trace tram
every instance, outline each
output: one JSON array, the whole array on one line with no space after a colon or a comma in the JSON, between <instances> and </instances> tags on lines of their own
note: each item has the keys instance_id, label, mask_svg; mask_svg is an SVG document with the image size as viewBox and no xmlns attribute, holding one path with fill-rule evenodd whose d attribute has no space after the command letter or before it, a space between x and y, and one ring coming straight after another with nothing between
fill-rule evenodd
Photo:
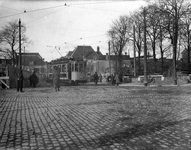
<instances>
[{"instance_id":1,"label":"tram","mask_svg":"<svg viewBox=\"0 0 191 150\"><path fill-rule=\"evenodd\" d=\"M85 83L87 82L86 73L86 63L87 62L83 61L66 60L62 61L57 61L49 63L47 67L47 82L52 82L53 72L54 68L57 67L59 69L60 73L60 79L61 83L70 83L74 84L79 83Z\"/></svg>"}]
</instances>

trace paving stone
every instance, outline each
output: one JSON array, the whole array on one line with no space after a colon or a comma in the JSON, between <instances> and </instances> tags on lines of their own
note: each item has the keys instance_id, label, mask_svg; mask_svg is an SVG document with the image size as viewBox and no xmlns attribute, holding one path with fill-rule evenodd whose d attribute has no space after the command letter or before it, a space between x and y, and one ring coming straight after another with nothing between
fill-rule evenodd
<instances>
[{"instance_id":1,"label":"paving stone","mask_svg":"<svg viewBox=\"0 0 191 150\"><path fill-rule=\"evenodd\" d=\"M139 149L169 149L172 145L174 150L182 147L186 149L190 148L191 127L190 126L191 99L191 95L186 94L182 95L162 94L163 90L153 89L138 89L134 90L126 88L80 86L81 87L63 87L62 92L58 93L52 93L51 88L47 88L35 90L31 88L26 89L25 95L21 95L13 90L8 90L8 94L4 96L0 95L0 105L2 108L0 115L0 133L2 133L0 137L0 149L7 146L13 147L14 143L18 146L22 146L23 149L71 149L108 149L120 149L124 150ZM189 91L186 87L183 91ZM138 93L134 91L142 92L143 94Z\"/></svg>"}]
</instances>

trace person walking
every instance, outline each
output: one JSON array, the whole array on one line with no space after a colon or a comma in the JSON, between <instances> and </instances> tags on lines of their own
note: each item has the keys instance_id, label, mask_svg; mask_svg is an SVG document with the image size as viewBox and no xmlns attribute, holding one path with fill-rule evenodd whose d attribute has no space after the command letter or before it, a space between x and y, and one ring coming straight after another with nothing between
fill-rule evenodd
<instances>
[{"instance_id":1,"label":"person walking","mask_svg":"<svg viewBox=\"0 0 191 150\"><path fill-rule=\"evenodd\" d=\"M53 85L55 89L55 92L60 91L60 73L57 67L55 67L53 73Z\"/></svg>"},{"instance_id":2,"label":"person walking","mask_svg":"<svg viewBox=\"0 0 191 150\"><path fill-rule=\"evenodd\" d=\"M23 82L24 78L23 74L22 69L19 69L16 74L17 78L17 92L20 92L18 91L23 92L24 92L23 89Z\"/></svg>"},{"instance_id":3,"label":"person walking","mask_svg":"<svg viewBox=\"0 0 191 150\"><path fill-rule=\"evenodd\" d=\"M117 72L114 79L115 79L115 85L118 86L120 81L119 78L119 74Z\"/></svg>"},{"instance_id":4,"label":"person walking","mask_svg":"<svg viewBox=\"0 0 191 150\"><path fill-rule=\"evenodd\" d=\"M33 87L34 88L35 88L37 83L38 83L38 78L35 73L35 72L34 70L31 76L30 75L31 79L31 84Z\"/></svg>"},{"instance_id":5,"label":"person walking","mask_svg":"<svg viewBox=\"0 0 191 150\"><path fill-rule=\"evenodd\" d=\"M100 73L99 80L101 83L102 81L102 75Z\"/></svg>"},{"instance_id":6,"label":"person walking","mask_svg":"<svg viewBox=\"0 0 191 150\"><path fill-rule=\"evenodd\" d=\"M94 74L94 81L96 85L97 85L99 77L96 71Z\"/></svg>"},{"instance_id":7,"label":"person walking","mask_svg":"<svg viewBox=\"0 0 191 150\"><path fill-rule=\"evenodd\" d=\"M187 79L187 83L191 83L191 80L189 74L187 74L187 78L185 79Z\"/></svg>"},{"instance_id":8,"label":"person walking","mask_svg":"<svg viewBox=\"0 0 191 150\"><path fill-rule=\"evenodd\" d=\"M115 81L114 76L115 75L111 74L111 84L114 85L115 85Z\"/></svg>"}]
</instances>

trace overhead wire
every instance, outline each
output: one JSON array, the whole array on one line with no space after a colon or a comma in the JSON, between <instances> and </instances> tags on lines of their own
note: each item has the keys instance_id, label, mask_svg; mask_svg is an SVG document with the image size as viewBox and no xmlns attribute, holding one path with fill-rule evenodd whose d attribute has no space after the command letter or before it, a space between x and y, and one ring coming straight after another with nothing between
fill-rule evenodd
<instances>
[{"instance_id":1,"label":"overhead wire","mask_svg":"<svg viewBox=\"0 0 191 150\"><path fill-rule=\"evenodd\" d=\"M43 8L40 9L30 10L29 11L25 10L22 12L18 13L5 16L0 17L0 19L6 18L14 16L19 15L26 13L30 13L40 11L42 11L55 8L62 7L77 5L90 5L99 4L106 3L110 3L125 2L123 1L115 1L107 2L109 1L105 1L103 2L97 2L91 3L93 2L89 3L78 3L74 4L76 3L72 4L69 4L69 5L65 3L65 4L55 6ZM130 1L140 1L138 0L127 0ZM0 6L3 7L5 6ZM11 9L13 8L8 8ZM110 11L112 11L111 9Z\"/></svg>"},{"instance_id":2,"label":"overhead wire","mask_svg":"<svg viewBox=\"0 0 191 150\"><path fill-rule=\"evenodd\" d=\"M60 9L55 11L40 17L31 21L26 23L27 24L34 22L40 19L50 15L59 11L63 9L63 8Z\"/></svg>"},{"instance_id":3,"label":"overhead wire","mask_svg":"<svg viewBox=\"0 0 191 150\"><path fill-rule=\"evenodd\" d=\"M66 2L65 4L56 6L43 8L34 10L28 10L30 11L25 10L22 12L18 13L5 16L1 17L0 18L1 19L11 17L18 15L24 14L27 13L31 13L41 11L47 10L55 8L70 6L81 5L92 5L97 4L110 3L114 3L114 1L110 1L112 2L102 2L86 3L79 3L66 5ZM60 9L45 15L36 19L26 23L27 24L28 24L35 21L40 19L46 16L50 15L59 11L63 9L63 8ZM108 11L117 11L115 10L108 10L100 9L88 8L82 7L80 8L91 9L95 10ZM85 39L95 37L102 36L104 35L97 35L95 36L88 37L82 38ZM69 43L80 40L82 39L77 39L78 40L75 40L67 42L68 43ZM15 10L14 9L8 8L7 6L7 9ZM20 10L16 10L14 11L18 11ZM131 1L133 0L129 0ZM2 7L4 7L3 5Z\"/></svg>"},{"instance_id":4,"label":"overhead wire","mask_svg":"<svg viewBox=\"0 0 191 150\"><path fill-rule=\"evenodd\" d=\"M20 11L20 10L8 7L7 7L0 5L0 7L14 11Z\"/></svg>"}]
</instances>

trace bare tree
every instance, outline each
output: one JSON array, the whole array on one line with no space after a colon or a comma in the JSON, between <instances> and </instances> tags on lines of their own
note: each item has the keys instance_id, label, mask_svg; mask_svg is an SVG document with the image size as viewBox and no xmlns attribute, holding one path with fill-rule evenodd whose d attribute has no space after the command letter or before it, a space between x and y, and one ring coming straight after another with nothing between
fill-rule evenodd
<instances>
[{"instance_id":1,"label":"bare tree","mask_svg":"<svg viewBox=\"0 0 191 150\"><path fill-rule=\"evenodd\" d=\"M134 27L135 31L135 37L132 36L134 36L133 33L133 29L131 29L131 39L135 40L136 51L138 54L138 73L140 76L141 72L141 55L143 51L143 36L144 38L143 33L143 14L141 12L143 11L137 11L135 12L131 15L130 22L133 26L134 24L135 29Z\"/></svg>"},{"instance_id":2,"label":"bare tree","mask_svg":"<svg viewBox=\"0 0 191 150\"><path fill-rule=\"evenodd\" d=\"M9 55L12 60L12 65L17 65L18 61L18 58L17 53L19 50L19 24L17 20L10 22L6 25L4 26L0 32L0 35L2 40L1 45L3 45L4 49L5 49L4 52L5 52ZM21 45L26 44L24 43L29 43L28 39L25 34L26 30L26 29L25 25L22 25L21 30Z\"/></svg>"},{"instance_id":3,"label":"bare tree","mask_svg":"<svg viewBox=\"0 0 191 150\"><path fill-rule=\"evenodd\" d=\"M117 57L117 59L118 65L116 66L120 67L115 71L120 71L118 72L122 73L122 55L125 49L126 45L129 40L129 34L128 30L130 29L129 18L128 16L124 15L125 16L120 16L119 19L116 20L112 22L112 24L111 28L108 32L108 35L111 41L111 53L114 53Z\"/></svg>"},{"instance_id":4,"label":"bare tree","mask_svg":"<svg viewBox=\"0 0 191 150\"><path fill-rule=\"evenodd\" d=\"M187 61L186 59L187 65L187 69L190 74L191 72L190 56L191 48L190 46L191 42L191 11L190 11L186 13L184 17L184 18L181 19L181 22L182 26L180 32L180 38L181 44L178 45L180 45L183 47L183 51L184 49L187 53ZM187 7L190 7L188 4Z\"/></svg>"},{"instance_id":5,"label":"bare tree","mask_svg":"<svg viewBox=\"0 0 191 150\"><path fill-rule=\"evenodd\" d=\"M146 8L147 12L146 10L147 16L147 34L148 40L150 43L153 55L154 67L154 72L157 72L156 61L157 61L156 56L156 49L157 51L156 46L158 45L156 45L158 41L157 39L159 38L160 34L160 16L158 12L157 14L157 5L155 4L151 5L150 5Z\"/></svg>"},{"instance_id":6,"label":"bare tree","mask_svg":"<svg viewBox=\"0 0 191 150\"><path fill-rule=\"evenodd\" d=\"M187 0L167 0L169 1L163 0L157 0L158 4L158 10L160 10L161 17L162 16L164 16L165 23L166 23L165 27L168 32L169 38L171 40L173 56L173 68L174 84L177 84L176 65L177 54L178 52L177 46L180 34L181 24L181 19L189 10L187 6L188 2Z\"/></svg>"}]
</instances>

